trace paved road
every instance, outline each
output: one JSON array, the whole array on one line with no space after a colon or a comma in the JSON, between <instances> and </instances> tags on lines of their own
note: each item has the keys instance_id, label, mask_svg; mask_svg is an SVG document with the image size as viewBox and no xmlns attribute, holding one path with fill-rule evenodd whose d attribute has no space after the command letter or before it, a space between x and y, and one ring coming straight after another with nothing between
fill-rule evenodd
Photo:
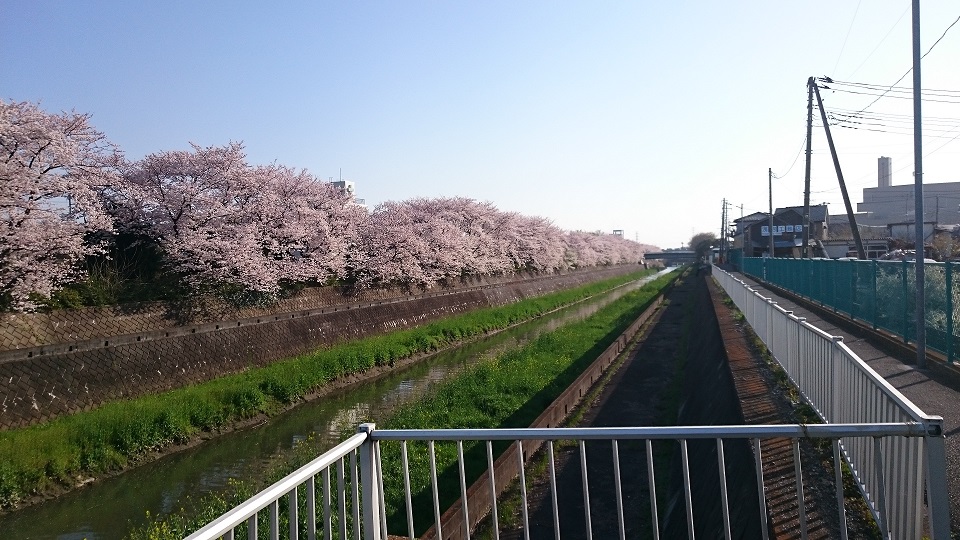
<instances>
[{"instance_id":1,"label":"paved road","mask_svg":"<svg viewBox=\"0 0 960 540\"><path fill-rule=\"evenodd\" d=\"M772 297L783 308L794 312L796 316L806 317L809 323L830 334L843 336L844 342L872 368L927 414L943 416L946 441L948 487L950 498L951 527L955 538L960 537L960 413L960 390L956 384L926 369L921 369L914 365L915 357L893 357L871 344L869 336L848 327L841 327L823 318L819 313L806 308L780 295L748 277L741 274L734 274L754 288L765 288L764 296Z\"/></svg>"}]
</instances>

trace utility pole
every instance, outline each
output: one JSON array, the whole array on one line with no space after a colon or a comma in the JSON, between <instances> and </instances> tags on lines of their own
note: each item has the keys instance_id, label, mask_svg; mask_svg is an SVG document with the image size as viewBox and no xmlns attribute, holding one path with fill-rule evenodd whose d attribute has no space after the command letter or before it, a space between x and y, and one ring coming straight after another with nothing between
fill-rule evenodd
<instances>
[{"instance_id":1,"label":"utility pole","mask_svg":"<svg viewBox=\"0 0 960 540\"><path fill-rule=\"evenodd\" d=\"M724 252L725 242L724 231L726 227L726 216L727 202L725 197L722 202L722 213L720 234L719 255L719 259L721 263L725 262L724 257Z\"/></svg>"},{"instance_id":2,"label":"utility pole","mask_svg":"<svg viewBox=\"0 0 960 540\"><path fill-rule=\"evenodd\" d=\"M915 253L916 275L915 279L916 287L916 335L917 365L921 368L926 368L925 337L925 285L924 258L923 211L922 156L921 109L921 63L920 40L920 5L919 0L913 0L912 5L913 91L914 119L915 201Z\"/></svg>"},{"instance_id":3,"label":"utility pole","mask_svg":"<svg viewBox=\"0 0 960 540\"><path fill-rule=\"evenodd\" d=\"M772 168L768 168L768 181L769 203L769 223L770 221L769 230L769 255L772 259L774 256L774 216L772 200Z\"/></svg>"},{"instance_id":4,"label":"utility pole","mask_svg":"<svg viewBox=\"0 0 960 540\"><path fill-rule=\"evenodd\" d=\"M866 255L861 237L856 222L841 170L838 157L829 127L829 124L819 91L818 87L815 82L813 87L817 100L828 143L831 153L848 217L848 220L858 253L858 259L867 259Z\"/></svg>"},{"instance_id":5,"label":"utility pole","mask_svg":"<svg viewBox=\"0 0 960 540\"><path fill-rule=\"evenodd\" d=\"M804 196L803 231L803 240L801 258L808 258L808 250L810 230L810 220L809 218L810 208L811 162L812 158L812 109L814 78L809 76L807 84L808 100L806 142L805 183Z\"/></svg>"}]
</instances>

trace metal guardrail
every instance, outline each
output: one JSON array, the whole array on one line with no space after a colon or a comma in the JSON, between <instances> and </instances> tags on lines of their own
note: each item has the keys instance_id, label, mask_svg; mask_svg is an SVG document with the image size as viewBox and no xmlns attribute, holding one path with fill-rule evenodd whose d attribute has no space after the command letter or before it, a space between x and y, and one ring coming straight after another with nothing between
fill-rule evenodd
<instances>
[{"instance_id":1,"label":"metal guardrail","mask_svg":"<svg viewBox=\"0 0 960 540\"><path fill-rule=\"evenodd\" d=\"M855 478L881 528L888 528L894 538L920 538L922 523L922 505L925 487L930 528L936 538L949 538L949 518L943 426L942 417L927 415L887 382L844 344L841 337L828 334L780 307L772 300L720 268L714 267L714 276L806 400L824 421L834 424L849 423L915 423L924 427L925 437L910 439L891 439L882 444L862 439L841 441L841 448Z\"/></svg>"},{"instance_id":2,"label":"metal guardrail","mask_svg":"<svg viewBox=\"0 0 960 540\"><path fill-rule=\"evenodd\" d=\"M591 498L604 492L615 497L619 538L626 539L625 515L642 520L656 539L661 538L663 512L657 507L656 455L653 449L655 441L674 441L680 448L684 513L689 538L695 537L693 486L699 479L692 475L687 442L703 440L716 442L716 469L720 479L719 506L722 513L724 538L730 539L744 533L732 527L731 508L741 502L728 497L728 480L724 449L738 440L749 444L753 451L759 498L759 513L751 524L768 539L767 511L763 488L761 441L772 438L791 439L795 471L801 471L800 439L819 438L832 441L837 487L834 494L842 535L846 539L843 486L841 480L841 442L861 441L882 449L899 439L924 440L928 435L922 423L910 423L602 428L416 430L376 430L373 424L361 425L359 433L189 536L187 540L233 539L244 534L247 538L346 539L387 540L387 522L383 482L402 484L403 501L391 501L401 520L405 517L406 537L416 539L410 476L409 443L425 444L429 473L432 508L417 508L420 519L433 520L435 538L449 538L453 531L441 531L440 481L437 466L438 446L455 445L458 461L452 465L459 483L463 513L468 513L467 488L471 481L464 473L464 442L478 441L486 447L489 494L493 505L484 511L492 525L493 538L499 538L497 497L502 479L495 478L493 441L509 441L519 447L518 456L524 456L524 443L544 442L548 462L550 501L555 539L560 537L560 514L572 510L560 507L554 452L556 441L575 441L578 447L586 537L592 539ZM646 464L649 509L624 503L620 464L631 461ZM587 441L611 441L614 483L590 481L587 459ZM400 444L402 472L398 477L382 478L381 444ZM524 480L524 461L519 459L522 530L530 531L529 502ZM887 475L881 459L874 463L874 476L893 485L896 479ZM622 451L618 442L643 441L642 447ZM800 510L798 527L804 538L807 531L806 513ZM895 517L880 506L880 523L893 522ZM797 503L803 508L803 482L798 480L796 490ZM458 537L470 539L471 530L463 526ZM317 522L316 501L322 510L322 521ZM897 535L893 538L920 538L917 534ZM335 482L330 482L331 469L339 471ZM301 493L307 502L301 507ZM948 538L937 533L934 538Z\"/></svg>"},{"instance_id":3,"label":"metal guardrail","mask_svg":"<svg viewBox=\"0 0 960 540\"><path fill-rule=\"evenodd\" d=\"M278 540L282 528L287 533L283 537L298 540L300 531L305 531L307 539L360 538L360 517L368 518L382 514L378 504L382 497L371 496L379 492L377 485L379 466L371 452L373 448L369 440L369 432L362 428L359 432L187 537L190 540L236 539L238 532L253 540L264 537ZM381 539L376 524L363 522L364 538ZM364 490L362 510L359 490L362 484ZM284 515L280 511L281 500L288 510ZM367 532L377 532L374 537ZM318 487L318 475L322 481ZM301 506L306 512L301 515Z\"/></svg>"}]
</instances>

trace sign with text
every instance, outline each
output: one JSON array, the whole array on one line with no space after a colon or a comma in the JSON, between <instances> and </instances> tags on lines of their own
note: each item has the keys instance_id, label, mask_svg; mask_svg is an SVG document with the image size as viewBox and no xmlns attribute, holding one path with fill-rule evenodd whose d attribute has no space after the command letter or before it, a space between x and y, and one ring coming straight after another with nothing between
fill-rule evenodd
<instances>
[{"instance_id":1,"label":"sign with text","mask_svg":"<svg viewBox=\"0 0 960 540\"><path fill-rule=\"evenodd\" d=\"M803 231L803 225L775 225L773 228L773 235L775 236L787 233L799 233ZM761 225L761 236L770 236L770 227L766 225Z\"/></svg>"}]
</instances>

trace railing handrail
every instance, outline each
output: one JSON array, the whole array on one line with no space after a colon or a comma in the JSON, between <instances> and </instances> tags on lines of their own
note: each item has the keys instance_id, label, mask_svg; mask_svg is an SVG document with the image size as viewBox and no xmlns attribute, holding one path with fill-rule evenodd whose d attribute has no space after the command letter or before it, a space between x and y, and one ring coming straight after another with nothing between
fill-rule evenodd
<instances>
[{"instance_id":1,"label":"railing handrail","mask_svg":"<svg viewBox=\"0 0 960 540\"><path fill-rule=\"evenodd\" d=\"M372 441L398 440L403 441L425 441L568 440L697 439L731 439L784 437L789 438L829 438L889 436L922 437L928 435L922 422L903 422L899 423L790 424L640 427L547 428L465 429L378 429L372 432Z\"/></svg>"},{"instance_id":2,"label":"railing handrail","mask_svg":"<svg viewBox=\"0 0 960 540\"><path fill-rule=\"evenodd\" d=\"M938 415L929 415L923 411L865 362L841 340L838 340L837 345L845 355L856 360L856 364L871 380L876 385L905 412L916 421L925 423L930 422L942 422L943 418Z\"/></svg>"},{"instance_id":3,"label":"railing handrail","mask_svg":"<svg viewBox=\"0 0 960 540\"><path fill-rule=\"evenodd\" d=\"M277 482L242 503L184 539L187 540L215 540L227 534L234 528L247 520L314 475L335 463L360 447L370 437L368 432L359 432Z\"/></svg>"}]
</instances>

